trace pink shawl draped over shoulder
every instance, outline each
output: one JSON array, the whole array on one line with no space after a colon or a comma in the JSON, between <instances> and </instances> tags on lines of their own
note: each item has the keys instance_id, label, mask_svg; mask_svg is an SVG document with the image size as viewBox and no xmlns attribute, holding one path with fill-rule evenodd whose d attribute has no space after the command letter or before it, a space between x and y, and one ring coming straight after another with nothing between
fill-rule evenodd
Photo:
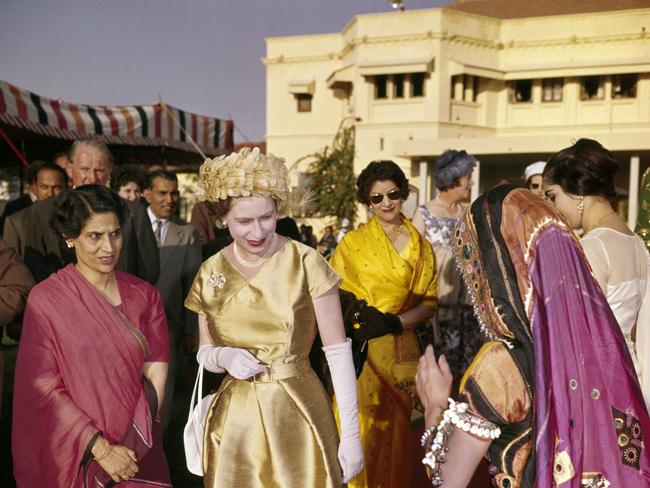
<instances>
[{"instance_id":1,"label":"pink shawl draped over shoulder","mask_svg":"<svg viewBox=\"0 0 650 488\"><path fill-rule=\"evenodd\" d=\"M81 465L89 439L99 430L110 443L119 443L132 427L147 446L152 446L152 419L141 381L144 361L167 361L167 354L159 352L146 357L143 350L116 311L73 266L69 265L35 287L29 297L24 317L23 329L16 367L14 395L12 444L14 475L19 487L52 486L63 487L82 486ZM134 324L146 324L153 330L151 351L166 351L167 337L166 323L158 295L154 288L142 281L124 273L116 272L124 312Z\"/></svg>"}]
</instances>

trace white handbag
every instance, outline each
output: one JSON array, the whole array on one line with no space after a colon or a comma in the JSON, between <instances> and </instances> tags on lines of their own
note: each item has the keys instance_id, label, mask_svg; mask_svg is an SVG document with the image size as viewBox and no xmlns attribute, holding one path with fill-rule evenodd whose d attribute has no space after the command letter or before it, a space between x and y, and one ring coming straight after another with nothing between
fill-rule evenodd
<instances>
[{"instance_id":1,"label":"white handbag","mask_svg":"<svg viewBox=\"0 0 650 488\"><path fill-rule=\"evenodd\" d=\"M188 470L192 473L199 476L203 476L203 463L202 459L203 451L203 445L206 419L209 408L215 396L215 392L201 399L203 382L203 375L204 369L202 363L199 367L190 403L188 419L184 429L184 443L186 462Z\"/></svg>"}]
</instances>

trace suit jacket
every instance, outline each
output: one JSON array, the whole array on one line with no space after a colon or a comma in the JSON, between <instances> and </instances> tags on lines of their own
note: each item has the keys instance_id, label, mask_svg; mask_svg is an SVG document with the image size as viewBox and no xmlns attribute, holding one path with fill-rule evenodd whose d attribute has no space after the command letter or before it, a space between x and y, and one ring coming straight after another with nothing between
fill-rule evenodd
<instances>
[{"instance_id":1,"label":"suit jacket","mask_svg":"<svg viewBox=\"0 0 650 488\"><path fill-rule=\"evenodd\" d=\"M49 223L61 196L38 202L8 217L5 223L4 236L6 243L17 251L33 275L37 282L42 281L67 264L76 261L74 251L67 248L63 239L51 227ZM135 275L155 285L159 275L159 259L156 242L149 219L143 206L136 202L127 202L131 215L123 225L123 245L116 269Z\"/></svg>"},{"instance_id":2,"label":"suit jacket","mask_svg":"<svg viewBox=\"0 0 650 488\"><path fill-rule=\"evenodd\" d=\"M0 230L4 229L4 222L8 216L32 205L32 200L29 194L24 194L19 197L13 200L9 201L6 205L2 214L0 217Z\"/></svg>"},{"instance_id":3,"label":"suit jacket","mask_svg":"<svg viewBox=\"0 0 650 488\"><path fill-rule=\"evenodd\" d=\"M203 246L215 239L217 230L216 223L217 219L217 215L207 203L207 202L202 201L195 204L192 210L190 221L199 231L200 243Z\"/></svg>"},{"instance_id":4,"label":"suit jacket","mask_svg":"<svg viewBox=\"0 0 650 488\"><path fill-rule=\"evenodd\" d=\"M201 262L201 250L199 240L199 232L193 225L171 220L167 223L167 227L162 244L159 249L160 257L160 276L157 282L156 286L160 293L167 317L169 330L169 341L172 346L178 344L183 334L197 336L197 315L184 307L184 302L192 284ZM151 222L148 218L149 225L151 229Z\"/></svg>"},{"instance_id":5,"label":"suit jacket","mask_svg":"<svg viewBox=\"0 0 650 488\"><path fill-rule=\"evenodd\" d=\"M34 279L28 269L20 260L15 250L7 246L4 241L0 238L0 326L8 324L18 319L22 313L26 302L29 291L34 284Z\"/></svg>"}]
</instances>

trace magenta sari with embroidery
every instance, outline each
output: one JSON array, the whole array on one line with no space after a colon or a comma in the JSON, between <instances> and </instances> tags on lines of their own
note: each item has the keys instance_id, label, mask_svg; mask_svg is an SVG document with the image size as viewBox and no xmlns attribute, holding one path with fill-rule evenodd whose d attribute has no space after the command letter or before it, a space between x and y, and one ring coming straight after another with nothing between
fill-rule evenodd
<instances>
[{"instance_id":1,"label":"magenta sari with embroidery","mask_svg":"<svg viewBox=\"0 0 650 488\"><path fill-rule=\"evenodd\" d=\"M650 436L650 420L625 340L601 289L591 274L580 245L570 229L555 209L529 191L511 186L499 186L478 197L456 231L454 244L459 265L469 286L478 319L489 341L471 366L461 387L461 398L468 403L470 412L499 426L502 435L492 442L487 455L495 485L505 487L637 488L650 486L650 453L646 445ZM527 394L519 397L519 390L506 388L520 378ZM504 381L484 381L498 372Z\"/></svg>"},{"instance_id":2,"label":"magenta sari with embroidery","mask_svg":"<svg viewBox=\"0 0 650 488\"><path fill-rule=\"evenodd\" d=\"M112 444L126 445L137 452L140 471L135 477L119 486L171 486L166 462L152 412L156 412L155 395L147 394L143 374L144 362L168 362L167 323L158 293L150 284L125 273L115 272L122 303L119 309L138 330L133 333L115 309L71 264L33 288L27 303L16 367L13 407L12 447L14 474L18 487L32 488L38 486L59 487L110 486L113 482L88 454L88 443L98 431Z\"/></svg>"}]
</instances>

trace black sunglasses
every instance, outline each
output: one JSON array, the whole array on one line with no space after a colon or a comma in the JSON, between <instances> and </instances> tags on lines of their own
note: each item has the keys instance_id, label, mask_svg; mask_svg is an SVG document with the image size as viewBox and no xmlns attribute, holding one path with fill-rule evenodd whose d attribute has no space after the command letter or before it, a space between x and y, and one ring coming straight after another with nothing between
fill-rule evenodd
<instances>
[{"instance_id":1,"label":"black sunglasses","mask_svg":"<svg viewBox=\"0 0 650 488\"><path fill-rule=\"evenodd\" d=\"M372 204L377 205L384 201L384 196L387 196L391 200L395 201L401 199L401 190L397 189L394 189L385 194L381 193L375 193L369 195L369 200Z\"/></svg>"}]
</instances>

